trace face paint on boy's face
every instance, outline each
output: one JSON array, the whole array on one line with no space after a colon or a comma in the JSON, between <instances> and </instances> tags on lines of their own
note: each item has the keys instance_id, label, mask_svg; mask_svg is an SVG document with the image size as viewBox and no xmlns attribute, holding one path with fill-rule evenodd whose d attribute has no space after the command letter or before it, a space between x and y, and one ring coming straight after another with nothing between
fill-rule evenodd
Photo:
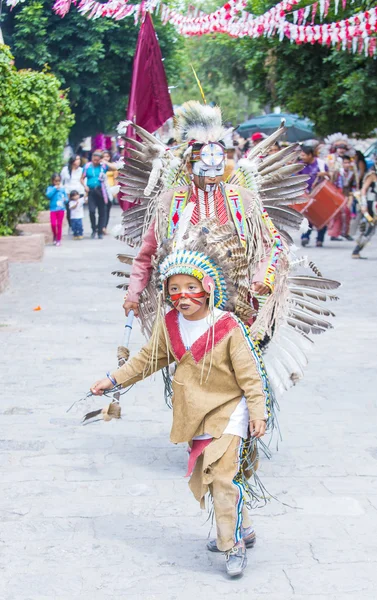
<instances>
[{"instance_id":1,"label":"face paint on boy's face","mask_svg":"<svg viewBox=\"0 0 377 600\"><path fill-rule=\"evenodd\" d=\"M176 309L181 305L186 307L185 300L187 299L191 300L192 303L198 306L202 306L202 301L198 300L206 297L206 292L202 291L203 292L191 293L187 292L175 293L177 294L172 293L169 295Z\"/></svg>"},{"instance_id":2,"label":"face paint on boy's face","mask_svg":"<svg viewBox=\"0 0 377 600\"><path fill-rule=\"evenodd\" d=\"M207 312L207 301L208 294L204 291L200 282L192 276L180 274L170 277L168 283L168 292L171 300L175 308L187 318L193 317L204 318Z\"/></svg>"}]
</instances>

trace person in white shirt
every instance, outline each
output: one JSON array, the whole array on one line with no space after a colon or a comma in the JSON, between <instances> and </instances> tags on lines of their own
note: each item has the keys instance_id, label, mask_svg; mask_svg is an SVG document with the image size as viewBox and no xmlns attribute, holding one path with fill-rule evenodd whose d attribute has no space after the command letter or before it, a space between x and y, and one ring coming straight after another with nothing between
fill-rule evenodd
<instances>
[{"instance_id":1,"label":"person in white shirt","mask_svg":"<svg viewBox=\"0 0 377 600\"><path fill-rule=\"evenodd\" d=\"M79 195L79 194L76 190L72 190L69 195L69 205L71 225L74 239L77 240L83 239L83 228L84 206L85 201L84 197Z\"/></svg>"},{"instance_id":2,"label":"person in white shirt","mask_svg":"<svg viewBox=\"0 0 377 600\"><path fill-rule=\"evenodd\" d=\"M83 170L81 166L81 159L79 155L75 155L70 157L67 165L62 168L61 175L61 179L62 185L66 192L68 197L72 191L78 192L80 196L85 196L85 188L81 182L81 178ZM71 219L69 205L67 205L67 220L70 229L71 227Z\"/></svg>"},{"instance_id":3,"label":"person in white shirt","mask_svg":"<svg viewBox=\"0 0 377 600\"><path fill-rule=\"evenodd\" d=\"M68 196L73 189L78 192L80 196L85 194L85 189L80 181L82 174L81 159L79 155L77 155L70 158L67 165L62 168L61 175L62 184Z\"/></svg>"}]
</instances>

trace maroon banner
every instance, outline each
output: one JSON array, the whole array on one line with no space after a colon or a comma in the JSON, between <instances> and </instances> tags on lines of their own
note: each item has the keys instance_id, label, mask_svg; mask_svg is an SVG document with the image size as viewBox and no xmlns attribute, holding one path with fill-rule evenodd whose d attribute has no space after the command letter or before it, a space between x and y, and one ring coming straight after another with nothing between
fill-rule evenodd
<instances>
[{"instance_id":1,"label":"maroon banner","mask_svg":"<svg viewBox=\"0 0 377 600\"><path fill-rule=\"evenodd\" d=\"M173 114L173 110L161 53L157 37L150 14L146 13L145 18L141 25L134 60L131 87L127 112L127 119L137 124L152 133L161 127ZM134 205L123 199L119 193L119 201L123 211ZM136 138L133 128L128 126L127 137ZM125 157L127 154L127 146L126 144Z\"/></svg>"},{"instance_id":2,"label":"maroon banner","mask_svg":"<svg viewBox=\"0 0 377 600\"><path fill-rule=\"evenodd\" d=\"M150 133L154 132L166 122L173 114L173 109L167 83L161 52L150 14L146 13L145 19L141 25L134 60L131 88L127 112L127 118L144 128Z\"/></svg>"}]
</instances>

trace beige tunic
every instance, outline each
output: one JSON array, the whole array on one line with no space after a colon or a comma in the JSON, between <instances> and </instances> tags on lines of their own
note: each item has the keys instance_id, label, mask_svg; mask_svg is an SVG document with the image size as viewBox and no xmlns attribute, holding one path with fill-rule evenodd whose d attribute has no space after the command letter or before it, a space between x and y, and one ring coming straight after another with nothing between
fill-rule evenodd
<instances>
[{"instance_id":1,"label":"beige tunic","mask_svg":"<svg viewBox=\"0 0 377 600\"><path fill-rule=\"evenodd\" d=\"M229 419L242 397L245 396L251 420L264 419L269 415L269 386L263 363L256 347L247 335L244 325L232 313L225 313L215 324L212 337L212 328L198 339L187 352L184 346L179 331L177 310L172 310L165 316L165 320L155 330L150 341L144 346L138 354L112 374L116 381L126 387L142 379L176 361L177 367L173 381L173 422L170 439L173 443L186 442L205 433L215 438L219 438L227 426ZM215 342L212 349L212 338Z\"/></svg>"}]
</instances>

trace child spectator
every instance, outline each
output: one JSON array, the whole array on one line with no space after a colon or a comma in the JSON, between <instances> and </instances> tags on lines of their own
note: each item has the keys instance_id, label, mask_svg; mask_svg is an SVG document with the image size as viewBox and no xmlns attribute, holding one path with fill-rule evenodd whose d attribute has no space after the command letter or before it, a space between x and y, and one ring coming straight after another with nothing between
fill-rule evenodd
<instances>
[{"instance_id":1,"label":"child spectator","mask_svg":"<svg viewBox=\"0 0 377 600\"><path fill-rule=\"evenodd\" d=\"M54 173L51 179L51 185L47 186L46 195L50 202L50 220L54 243L57 247L61 245L62 229L65 212L65 205L68 200L66 192L61 183L61 178L58 173Z\"/></svg>"},{"instance_id":2,"label":"child spectator","mask_svg":"<svg viewBox=\"0 0 377 600\"><path fill-rule=\"evenodd\" d=\"M71 190L69 197L69 204L71 225L73 233L73 239L78 240L83 239L83 228L84 206L85 201L84 197L80 196L76 190Z\"/></svg>"}]
</instances>

